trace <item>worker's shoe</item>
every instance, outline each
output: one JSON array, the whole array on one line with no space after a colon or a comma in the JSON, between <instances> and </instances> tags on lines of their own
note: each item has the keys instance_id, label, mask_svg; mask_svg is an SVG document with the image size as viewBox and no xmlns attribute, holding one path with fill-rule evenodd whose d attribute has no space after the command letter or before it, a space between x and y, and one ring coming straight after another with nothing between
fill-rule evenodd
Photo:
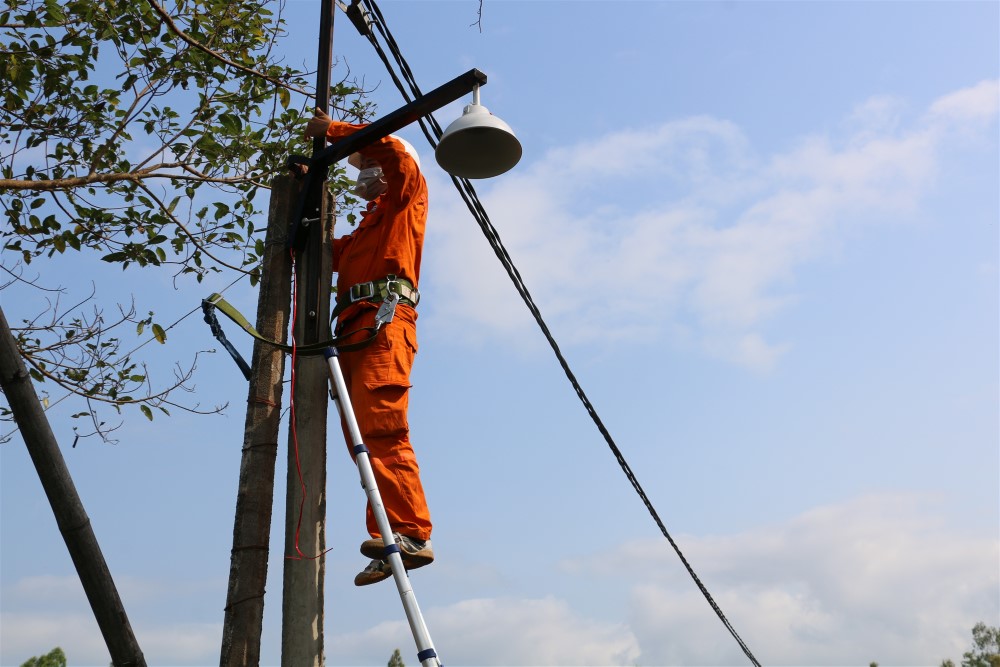
<instances>
[{"instance_id":1,"label":"worker's shoe","mask_svg":"<svg viewBox=\"0 0 1000 667\"><path fill-rule=\"evenodd\" d=\"M356 575L354 582L356 586L365 586L379 582L391 576L392 572L388 562L380 559L373 559L369 565Z\"/></svg>"},{"instance_id":2,"label":"worker's shoe","mask_svg":"<svg viewBox=\"0 0 1000 667\"><path fill-rule=\"evenodd\" d=\"M430 540L421 540L397 533L393 533L396 543L399 547L402 560L406 569L417 569L433 562L434 556ZM360 548L361 553L367 557L378 560L386 557L383 538L377 537L364 541Z\"/></svg>"}]
</instances>

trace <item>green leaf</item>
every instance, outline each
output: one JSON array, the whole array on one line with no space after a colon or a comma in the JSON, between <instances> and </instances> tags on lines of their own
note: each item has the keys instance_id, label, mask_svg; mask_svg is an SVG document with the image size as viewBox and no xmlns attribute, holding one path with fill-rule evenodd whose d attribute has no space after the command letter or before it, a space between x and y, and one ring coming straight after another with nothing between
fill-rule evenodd
<instances>
[{"instance_id":1,"label":"green leaf","mask_svg":"<svg viewBox=\"0 0 1000 667\"><path fill-rule=\"evenodd\" d=\"M65 14L60 4L59 0L45 0L45 5L48 16L51 21L58 23L65 21Z\"/></svg>"},{"instance_id":2,"label":"green leaf","mask_svg":"<svg viewBox=\"0 0 1000 667\"><path fill-rule=\"evenodd\" d=\"M153 415L151 409L145 405L140 405L140 409L149 421L153 421Z\"/></svg>"},{"instance_id":3,"label":"green leaf","mask_svg":"<svg viewBox=\"0 0 1000 667\"><path fill-rule=\"evenodd\" d=\"M226 130L234 134L240 133L242 128L242 123L237 115L228 113L224 113L219 117L219 121Z\"/></svg>"},{"instance_id":4,"label":"green leaf","mask_svg":"<svg viewBox=\"0 0 1000 667\"><path fill-rule=\"evenodd\" d=\"M140 288L151 278L135 270L169 264L177 281L201 282L238 265L249 271L252 285L260 280L263 243L259 238L265 212L251 203L269 188L257 186L283 171L290 144L303 147L297 128L305 121L288 90L252 73L232 71L176 36L149 3L114 0L8 0L0 8L0 23L7 38L0 41L0 95L4 102L0 131L5 154L34 157L0 162L0 178L26 180L31 188L6 196L0 209L0 249L44 275L74 250L119 266L139 289L138 301L159 297ZM86 398L142 404L150 399L140 393L169 393L172 379L153 375L138 383L144 358L165 351L145 349L132 360L124 359L117 342L110 342L105 322L72 324L72 314L29 342L34 382L45 382L48 372ZM162 6L189 35L237 62L293 86L308 87L310 78L282 63L283 40L296 39L262 3L236 3L219 0L179 0ZM123 327L134 326L140 339L166 343L166 329L143 315L127 315ZM140 161L158 180L86 180L86 174L131 174ZM338 109L372 109L352 99L357 91L342 83L335 85ZM68 411L101 425L99 411L121 407L94 401L94 410L78 405ZM82 359L66 368L57 363L58 350L79 347ZM54 199L45 182L71 178ZM148 402L148 416L162 407Z\"/></svg>"}]
</instances>

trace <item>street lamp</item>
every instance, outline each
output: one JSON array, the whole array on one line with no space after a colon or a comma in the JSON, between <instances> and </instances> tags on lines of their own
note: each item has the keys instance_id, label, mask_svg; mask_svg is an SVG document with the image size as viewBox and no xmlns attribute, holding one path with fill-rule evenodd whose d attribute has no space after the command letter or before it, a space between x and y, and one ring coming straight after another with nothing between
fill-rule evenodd
<instances>
[{"instance_id":1,"label":"street lamp","mask_svg":"<svg viewBox=\"0 0 1000 667\"><path fill-rule=\"evenodd\" d=\"M488 109L479 103L479 84L473 86L473 103L465 107L462 116L451 123L443 135L436 149L436 160L443 169L454 176L473 179L490 178L504 173L516 165L522 154L522 146L507 123L490 113Z\"/></svg>"},{"instance_id":2,"label":"street lamp","mask_svg":"<svg viewBox=\"0 0 1000 667\"><path fill-rule=\"evenodd\" d=\"M488 178L504 173L516 165L522 154L521 145L508 125L479 104L479 87L487 82L486 74L477 69L472 69L351 134L316 152L308 159L303 158L289 161L308 165L305 182L289 236L289 246L300 249L304 239L298 228L318 219L322 189L328 167L367 146L399 130L468 93L473 92L473 103L466 106L463 115L448 127L436 149L436 159L441 167L454 176L462 178Z\"/></svg>"},{"instance_id":3,"label":"street lamp","mask_svg":"<svg viewBox=\"0 0 1000 667\"><path fill-rule=\"evenodd\" d=\"M503 173L514 167L521 157L521 145L507 124L479 103L479 87L487 82L487 75L475 68L460 76L315 153L309 161L311 173L327 167L366 146L397 131L471 91L473 95L473 103L465 107L463 115L449 126L442 137L436 151L436 159L443 169L454 176L469 178L489 178Z\"/></svg>"}]
</instances>

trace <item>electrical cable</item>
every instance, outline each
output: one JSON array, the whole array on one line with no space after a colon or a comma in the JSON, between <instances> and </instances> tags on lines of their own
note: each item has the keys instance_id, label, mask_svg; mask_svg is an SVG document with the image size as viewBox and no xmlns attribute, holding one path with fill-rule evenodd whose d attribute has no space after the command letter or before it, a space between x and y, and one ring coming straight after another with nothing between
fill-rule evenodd
<instances>
[{"instance_id":1,"label":"electrical cable","mask_svg":"<svg viewBox=\"0 0 1000 667\"><path fill-rule=\"evenodd\" d=\"M298 284L295 267L296 258L294 249L289 250L292 267L291 271L292 281L292 315L289 330L292 344L291 357L289 414L289 431L291 438L297 476L300 487L300 496L298 514L294 536L294 549L297 555L285 555L286 560L315 560L320 558L330 551L331 547L314 556L306 555L300 548L301 529L304 515L304 508L308 493L302 467L297 429L296 403L295 398L297 358L298 354L298 345L294 334L298 315L298 298L297 294Z\"/></svg>"},{"instance_id":2,"label":"electrical cable","mask_svg":"<svg viewBox=\"0 0 1000 667\"><path fill-rule=\"evenodd\" d=\"M667 529L628 463L581 386L550 331L512 259L509 255L469 179L452 176L452 180L460 194L541 330L578 397L607 443L624 473L664 536L711 607L753 665L760 667L760 664L713 598ZM383 38L415 97L419 97L421 93L405 60L374 0L361 0L372 16L374 25ZM420 125L432 148L436 148L443 133L433 114L420 119ZM390 65L389 60L370 30L366 36L372 44L404 98L409 103L410 97Z\"/></svg>"}]
</instances>

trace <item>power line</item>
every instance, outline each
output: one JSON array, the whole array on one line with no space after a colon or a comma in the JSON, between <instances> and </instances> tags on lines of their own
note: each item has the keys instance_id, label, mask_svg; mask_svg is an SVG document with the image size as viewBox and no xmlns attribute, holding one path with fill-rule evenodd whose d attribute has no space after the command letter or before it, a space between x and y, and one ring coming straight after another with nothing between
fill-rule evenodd
<instances>
[{"instance_id":1,"label":"power line","mask_svg":"<svg viewBox=\"0 0 1000 667\"><path fill-rule=\"evenodd\" d=\"M453 183L486 237L522 299L535 319L577 395L607 443L623 471L655 522L678 556L687 571L711 607L753 665L761 666L702 582L667 529L619 448L578 381L551 333L520 274L509 255L469 179L451 176ZM353 16L352 20L363 36L368 38L406 101L410 101L409 94L393 69L387 56L370 29L364 30L362 26L374 26L385 41L413 96L419 97L421 92L406 61L390 32L381 12L373 0L355 0L350 9L358 16L360 1L369 12L362 24ZM430 115L418 121L432 148L436 148L443 133L437 121Z\"/></svg>"}]
</instances>

